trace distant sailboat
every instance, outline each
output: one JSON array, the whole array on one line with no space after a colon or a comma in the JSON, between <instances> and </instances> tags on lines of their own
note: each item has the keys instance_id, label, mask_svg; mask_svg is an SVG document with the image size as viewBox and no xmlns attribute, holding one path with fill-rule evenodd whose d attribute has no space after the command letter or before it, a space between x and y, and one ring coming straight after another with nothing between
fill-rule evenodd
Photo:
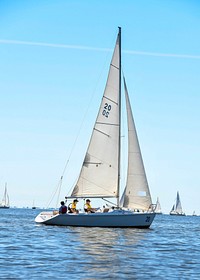
<instances>
[{"instance_id":1,"label":"distant sailboat","mask_svg":"<svg viewBox=\"0 0 200 280\"><path fill-rule=\"evenodd\" d=\"M87 213L79 211L78 214L71 213L59 214L52 212L42 212L35 218L35 222L50 225L80 226L95 227L131 227L148 228L153 221L155 216L150 193L136 131L126 85L124 80L128 126L128 164L127 181L123 195L123 200L120 204L120 186L121 176L120 178L121 162L120 158L121 152L121 58L121 29L120 27L109 71L107 82L100 107L89 144L79 177L71 194L71 198L77 198L81 199L92 198L116 198L116 206L93 213Z\"/></svg>"},{"instance_id":2,"label":"distant sailboat","mask_svg":"<svg viewBox=\"0 0 200 280\"><path fill-rule=\"evenodd\" d=\"M194 210L192 216L197 216L196 212Z\"/></svg>"},{"instance_id":3,"label":"distant sailboat","mask_svg":"<svg viewBox=\"0 0 200 280\"><path fill-rule=\"evenodd\" d=\"M36 209L36 207L33 199L33 204L32 209Z\"/></svg>"},{"instance_id":4,"label":"distant sailboat","mask_svg":"<svg viewBox=\"0 0 200 280\"><path fill-rule=\"evenodd\" d=\"M162 212L160 202L158 197L157 199L155 211L156 214L162 214Z\"/></svg>"},{"instance_id":5,"label":"distant sailboat","mask_svg":"<svg viewBox=\"0 0 200 280\"><path fill-rule=\"evenodd\" d=\"M5 185L4 195L1 203L0 204L0 208L2 209L6 209L10 208L9 202L9 198L7 190L7 182Z\"/></svg>"},{"instance_id":6,"label":"distant sailboat","mask_svg":"<svg viewBox=\"0 0 200 280\"><path fill-rule=\"evenodd\" d=\"M172 208L170 212L170 215L178 215L185 216L185 213L183 212L181 203L180 198L179 192L177 192L176 202L175 203Z\"/></svg>"}]
</instances>

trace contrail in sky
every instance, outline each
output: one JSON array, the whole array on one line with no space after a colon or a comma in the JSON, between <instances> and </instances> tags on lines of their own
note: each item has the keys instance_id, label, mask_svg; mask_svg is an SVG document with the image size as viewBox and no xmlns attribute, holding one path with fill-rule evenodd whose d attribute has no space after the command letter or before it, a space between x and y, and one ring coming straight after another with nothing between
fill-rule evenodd
<instances>
[{"instance_id":1,"label":"contrail in sky","mask_svg":"<svg viewBox=\"0 0 200 280\"><path fill-rule=\"evenodd\" d=\"M11 44L20 45L39 46L44 47L61 48L74 49L81 50L100 51L104 52L113 51L112 49L106 48L97 48L88 46L74 45L56 44L50 43L36 42L24 41L12 40L8 40L0 39L0 44ZM200 55L179 54L163 53L149 52L141 51L127 50L123 50L122 52L127 54L136 55L154 56L161 57L170 57L179 58L196 59L200 59Z\"/></svg>"}]
</instances>

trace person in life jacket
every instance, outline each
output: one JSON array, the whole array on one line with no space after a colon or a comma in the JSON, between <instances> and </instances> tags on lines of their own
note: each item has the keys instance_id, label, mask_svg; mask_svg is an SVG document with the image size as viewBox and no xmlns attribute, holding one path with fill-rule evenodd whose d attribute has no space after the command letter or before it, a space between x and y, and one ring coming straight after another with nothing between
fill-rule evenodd
<instances>
[{"instance_id":1,"label":"person in life jacket","mask_svg":"<svg viewBox=\"0 0 200 280\"><path fill-rule=\"evenodd\" d=\"M69 213L79 213L79 212L76 208L76 206L79 201L76 199L75 198L71 204L70 203L69 209Z\"/></svg>"},{"instance_id":2,"label":"person in life jacket","mask_svg":"<svg viewBox=\"0 0 200 280\"><path fill-rule=\"evenodd\" d=\"M98 210L96 208L92 208L91 204L89 203L92 202L88 199L87 198L84 208L85 212L92 213L94 213Z\"/></svg>"},{"instance_id":3,"label":"person in life jacket","mask_svg":"<svg viewBox=\"0 0 200 280\"><path fill-rule=\"evenodd\" d=\"M61 201L60 203L61 205L59 209L59 214L66 214L67 210L67 208L64 202L65 201Z\"/></svg>"}]
</instances>

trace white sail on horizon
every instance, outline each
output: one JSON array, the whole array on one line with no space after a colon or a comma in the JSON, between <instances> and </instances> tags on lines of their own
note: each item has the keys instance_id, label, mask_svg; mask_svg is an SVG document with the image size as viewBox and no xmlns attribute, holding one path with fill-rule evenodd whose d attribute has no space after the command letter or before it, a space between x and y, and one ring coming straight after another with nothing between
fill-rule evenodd
<instances>
[{"instance_id":1,"label":"white sail on horizon","mask_svg":"<svg viewBox=\"0 0 200 280\"><path fill-rule=\"evenodd\" d=\"M162 213L162 211L159 199L157 196L156 207L155 212L158 214Z\"/></svg>"},{"instance_id":2,"label":"white sail on horizon","mask_svg":"<svg viewBox=\"0 0 200 280\"><path fill-rule=\"evenodd\" d=\"M170 212L171 215L185 215L185 213L183 211L180 198L179 192L177 191L176 201L172 208L172 210Z\"/></svg>"},{"instance_id":3,"label":"white sail on horizon","mask_svg":"<svg viewBox=\"0 0 200 280\"><path fill-rule=\"evenodd\" d=\"M7 184L6 182L5 187L3 198L1 204L0 202L0 207L9 207L10 205L9 200L9 196L7 190Z\"/></svg>"},{"instance_id":4,"label":"white sail on horizon","mask_svg":"<svg viewBox=\"0 0 200 280\"><path fill-rule=\"evenodd\" d=\"M177 192L176 206L176 210L178 213L182 213L183 212L181 203L180 198L179 192Z\"/></svg>"}]
</instances>

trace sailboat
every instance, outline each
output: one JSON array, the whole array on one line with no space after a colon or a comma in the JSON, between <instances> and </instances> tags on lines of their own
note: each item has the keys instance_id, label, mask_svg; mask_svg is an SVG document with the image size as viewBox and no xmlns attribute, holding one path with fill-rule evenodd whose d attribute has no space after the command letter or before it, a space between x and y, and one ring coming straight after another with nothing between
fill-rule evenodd
<instances>
[{"instance_id":1,"label":"sailboat","mask_svg":"<svg viewBox=\"0 0 200 280\"><path fill-rule=\"evenodd\" d=\"M183 212L181 203L180 198L179 192L177 192L176 201L172 208L170 212L170 215L174 215L185 216L185 213Z\"/></svg>"},{"instance_id":2,"label":"sailboat","mask_svg":"<svg viewBox=\"0 0 200 280\"><path fill-rule=\"evenodd\" d=\"M101 209L93 213L84 212L84 210L77 213L73 213L59 214L55 211L51 212L42 212L35 218L35 222L48 225L76 226L99 227L129 227L148 228L153 222L155 215L145 171L134 122L126 85L124 77L127 116L128 136L128 161L127 182L121 199L120 200L121 161L121 79L121 30L120 26L110 66L106 85L100 107L93 130L89 144L78 179L72 191L70 198L84 199L89 198L116 199L116 206Z\"/></svg>"},{"instance_id":3,"label":"sailboat","mask_svg":"<svg viewBox=\"0 0 200 280\"><path fill-rule=\"evenodd\" d=\"M162 214L162 212L160 202L158 197L157 196L156 206L155 210L156 214Z\"/></svg>"},{"instance_id":4,"label":"sailboat","mask_svg":"<svg viewBox=\"0 0 200 280\"><path fill-rule=\"evenodd\" d=\"M10 208L9 202L9 198L7 190L7 184L6 182L5 187L3 198L1 203L0 204L0 209L6 209Z\"/></svg>"},{"instance_id":5,"label":"sailboat","mask_svg":"<svg viewBox=\"0 0 200 280\"><path fill-rule=\"evenodd\" d=\"M33 202L32 209L36 209L35 203L33 199Z\"/></svg>"},{"instance_id":6,"label":"sailboat","mask_svg":"<svg viewBox=\"0 0 200 280\"><path fill-rule=\"evenodd\" d=\"M197 216L196 212L194 210L192 216Z\"/></svg>"}]
</instances>

